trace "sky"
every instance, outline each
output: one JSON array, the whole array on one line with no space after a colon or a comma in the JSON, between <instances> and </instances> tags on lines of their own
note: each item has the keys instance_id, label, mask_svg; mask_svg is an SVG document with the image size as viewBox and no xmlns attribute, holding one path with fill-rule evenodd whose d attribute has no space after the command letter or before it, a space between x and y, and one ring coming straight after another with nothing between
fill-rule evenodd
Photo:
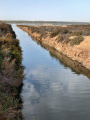
<instances>
[{"instance_id":1,"label":"sky","mask_svg":"<svg viewBox=\"0 0 90 120\"><path fill-rule=\"evenodd\" d=\"M90 0L0 0L0 20L21 20L38 21L73 21L86 22L90 22Z\"/></svg>"}]
</instances>

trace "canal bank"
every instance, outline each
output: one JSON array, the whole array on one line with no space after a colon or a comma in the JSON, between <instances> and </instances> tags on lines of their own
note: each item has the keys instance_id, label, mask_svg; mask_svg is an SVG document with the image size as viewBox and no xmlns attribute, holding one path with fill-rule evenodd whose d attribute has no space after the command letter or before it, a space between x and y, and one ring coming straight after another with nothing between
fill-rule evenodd
<instances>
[{"instance_id":1,"label":"canal bank","mask_svg":"<svg viewBox=\"0 0 90 120\"><path fill-rule=\"evenodd\" d=\"M21 48L19 44L19 40L17 39L16 38L15 32L13 30L11 25L3 23L1 23L0 26L0 120L14 120L21 119L22 117L21 112L20 110L22 106L21 104L21 100L19 95L22 84L22 81L24 76L23 72L22 59L22 52Z\"/></svg>"},{"instance_id":2,"label":"canal bank","mask_svg":"<svg viewBox=\"0 0 90 120\"><path fill-rule=\"evenodd\" d=\"M70 26L30 26L18 25L18 27L19 27L26 32L35 40L37 40L43 43L44 44L49 46L55 49L59 52L65 55L73 60L74 60L81 64L89 70L90 70L90 46L89 48L90 44L90 36L88 30L90 28L86 26L88 25L84 25L78 26L80 25ZM83 42L78 43L79 40ZM86 31L82 31L83 28ZM77 45L74 45L75 44Z\"/></svg>"}]
</instances>

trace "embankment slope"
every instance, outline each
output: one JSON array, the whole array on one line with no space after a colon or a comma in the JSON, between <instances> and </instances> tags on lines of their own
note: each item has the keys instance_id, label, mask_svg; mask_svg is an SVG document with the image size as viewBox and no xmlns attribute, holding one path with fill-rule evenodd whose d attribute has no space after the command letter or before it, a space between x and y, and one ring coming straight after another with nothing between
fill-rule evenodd
<instances>
[{"instance_id":1,"label":"embankment slope","mask_svg":"<svg viewBox=\"0 0 90 120\"><path fill-rule=\"evenodd\" d=\"M1 23L0 26L0 120L14 120L21 119L21 114L20 107L21 109L20 99L18 95L19 93L19 89L21 86L24 75L23 77L22 57L22 51L19 45L19 40L16 39L16 36L13 30L12 29L11 25L3 23Z\"/></svg>"},{"instance_id":2,"label":"embankment slope","mask_svg":"<svg viewBox=\"0 0 90 120\"><path fill-rule=\"evenodd\" d=\"M26 32L35 40L35 39L55 49L59 52L64 54L65 55L78 62L83 66L90 70L90 25L78 25L64 26L66 27L60 26L27 26L19 25L18 27L20 28Z\"/></svg>"}]
</instances>

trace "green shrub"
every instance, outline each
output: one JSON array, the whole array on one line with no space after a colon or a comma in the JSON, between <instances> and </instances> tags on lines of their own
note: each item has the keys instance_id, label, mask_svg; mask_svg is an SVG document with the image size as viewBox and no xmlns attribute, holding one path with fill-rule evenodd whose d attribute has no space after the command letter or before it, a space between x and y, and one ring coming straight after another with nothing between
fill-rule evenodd
<instances>
[{"instance_id":1,"label":"green shrub","mask_svg":"<svg viewBox=\"0 0 90 120\"><path fill-rule=\"evenodd\" d=\"M60 34L57 39L58 42L63 42L67 44L69 42L70 42L69 36L67 35Z\"/></svg>"},{"instance_id":2,"label":"green shrub","mask_svg":"<svg viewBox=\"0 0 90 120\"><path fill-rule=\"evenodd\" d=\"M58 28L59 27L55 28L56 29L52 31L50 37L54 37L58 35L59 34L65 34L69 33L69 30L66 28L62 27Z\"/></svg>"},{"instance_id":3,"label":"green shrub","mask_svg":"<svg viewBox=\"0 0 90 120\"><path fill-rule=\"evenodd\" d=\"M13 38L13 34L9 33L8 33L4 36L7 38Z\"/></svg>"},{"instance_id":4,"label":"green shrub","mask_svg":"<svg viewBox=\"0 0 90 120\"><path fill-rule=\"evenodd\" d=\"M70 43L71 46L75 45L79 45L84 39L82 36L78 36L78 37L73 38Z\"/></svg>"},{"instance_id":5,"label":"green shrub","mask_svg":"<svg viewBox=\"0 0 90 120\"><path fill-rule=\"evenodd\" d=\"M63 42L64 40L64 35L59 35L57 39L58 42Z\"/></svg>"},{"instance_id":6,"label":"green shrub","mask_svg":"<svg viewBox=\"0 0 90 120\"><path fill-rule=\"evenodd\" d=\"M0 94L0 103L2 103L2 109L5 111L10 108L13 107L11 108L16 107L17 107L19 103L19 100L14 98L7 93L4 93L4 95L1 91Z\"/></svg>"},{"instance_id":7,"label":"green shrub","mask_svg":"<svg viewBox=\"0 0 90 120\"><path fill-rule=\"evenodd\" d=\"M81 31L74 31L76 32L72 32L72 36L79 36L83 34L83 32Z\"/></svg>"},{"instance_id":8,"label":"green shrub","mask_svg":"<svg viewBox=\"0 0 90 120\"><path fill-rule=\"evenodd\" d=\"M50 34L50 36L51 38L56 36L60 33L59 32L58 30L55 31Z\"/></svg>"}]
</instances>

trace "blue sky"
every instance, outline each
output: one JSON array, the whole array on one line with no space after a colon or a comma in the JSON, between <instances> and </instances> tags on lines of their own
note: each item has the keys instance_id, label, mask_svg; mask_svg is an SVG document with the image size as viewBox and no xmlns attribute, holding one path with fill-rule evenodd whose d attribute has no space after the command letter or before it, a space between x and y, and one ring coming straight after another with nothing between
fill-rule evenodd
<instances>
[{"instance_id":1,"label":"blue sky","mask_svg":"<svg viewBox=\"0 0 90 120\"><path fill-rule=\"evenodd\" d=\"M55 21L86 21L90 22L90 0L0 0L0 19L3 20L34 20L38 20Z\"/></svg>"}]
</instances>

